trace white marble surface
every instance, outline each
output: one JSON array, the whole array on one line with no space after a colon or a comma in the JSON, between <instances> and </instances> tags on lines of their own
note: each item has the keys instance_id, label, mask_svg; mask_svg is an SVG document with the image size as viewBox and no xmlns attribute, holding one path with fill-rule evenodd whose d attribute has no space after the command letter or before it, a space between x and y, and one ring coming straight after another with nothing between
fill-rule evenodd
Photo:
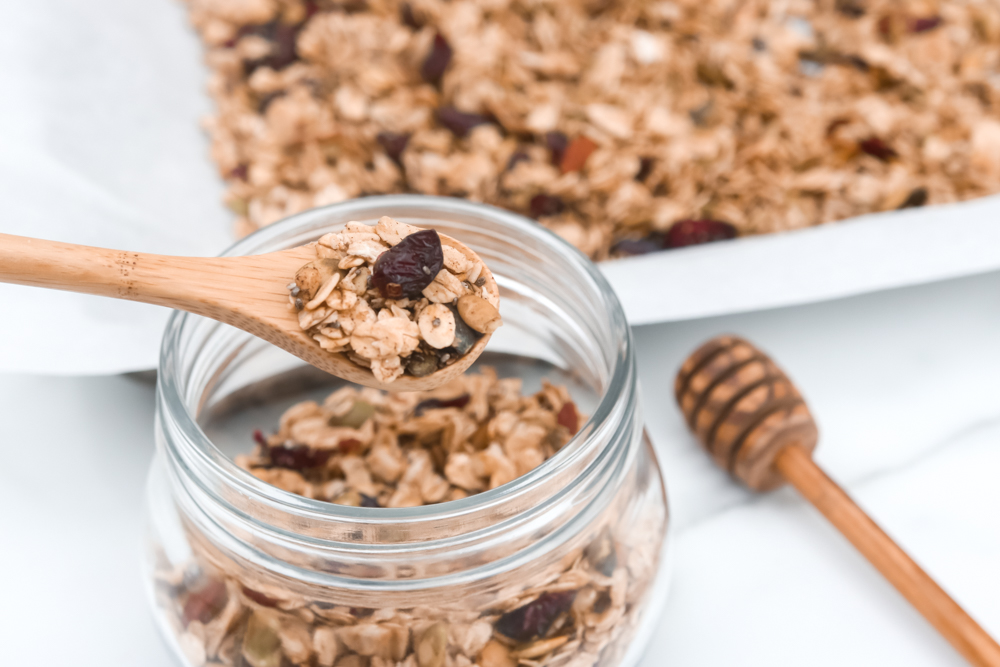
<instances>
[{"instance_id":1,"label":"white marble surface","mask_svg":"<svg viewBox=\"0 0 1000 667\"><path fill-rule=\"evenodd\" d=\"M772 353L803 389L821 426L822 439L817 459L995 636L1000 634L1000 457L1000 273L795 308L640 328L636 330L648 426L663 456L675 523L673 580L665 614L642 666L959 665L964 663L820 517L788 490L753 498L714 469L685 432L670 392L674 372L684 355L705 338L728 330L745 335ZM172 664L155 633L142 592L138 565L143 481L151 450L153 388L130 378L46 378L4 374L0 378L0 422L5 458L0 470L0 664L167 667Z\"/></svg>"}]
</instances>

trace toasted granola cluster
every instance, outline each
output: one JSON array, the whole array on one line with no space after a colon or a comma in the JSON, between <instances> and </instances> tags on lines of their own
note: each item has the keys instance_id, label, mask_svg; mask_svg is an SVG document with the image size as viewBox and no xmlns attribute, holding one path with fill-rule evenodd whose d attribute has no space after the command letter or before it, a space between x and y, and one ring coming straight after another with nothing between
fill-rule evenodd
<instances>
[{"instance_id":1,"label":"toasted granola cluster","mask_svg":"<svg viewBox=\"0 0 1000 667\"><path fill-rule=\"evenodd\" d=\"M618 664L639 622L656 571L665 518L662 496L643 498L645 466L639 465L598 518L573 542L472 595L442 588L428 604L366 592L362 608L348 592L317 586L305 589L232 556L191 526L186 534L194 557L175 565L160 551L155 571L157 600L183 654L191 665L258 667L543 667L589 667ZM404 394L342 388L321 403L304 402L283 414L278 432L268 438L257 433L257 451L236 461L259 478L295 494L342 504L367 507L410 507L453 500L502 485L527 472L562 448L583 423L566 389L546 382L536 395L522 396L519 379L499 379L487 368L431 392ZM341 573L346 565L332 562L321 569Z\"/></svg>"},{"instance_id":2,"label":"toasted granola cluster","mask_svg":"<svg viewBox=\"0 0 1000 667\"><path fill-rule=\"evenodd\" d=\"M385 216L374 226L348 221L343 231L324 235L316 244L317 259L301 267L288 287L290 304L298 313L299 324L324 350L344 353L359 365L370 367L377 380L388 384L402 375L425 376L451 364L469 352L484 335L492 334L501 324L498 290L480 258L463 246L444 244L435 230L421 230Z\"/></svg>"},{"instance_id":3,"label":"toasted granola cluster","mask_svg":"<svg viewBox=\"0 0 1000 667\"><path fill-rule=\"evenodd\" d=\"M282 415L279 430L268 438L258 433L258 446L253 455L237 457L237 463L262 480L296 494L340 504L375 507L409 507L454 500L505 484L537 467L558 450L578 431L581 418L565 387L545 382L541 391L531 396L522 396L520 378L498 379L493 369L486 368L477 374L468 373L430 392L383 393L376 390L345 387L332 393L321 404L311 401L296 404Z\"/></svg>"},{"instance_id":4,"label":"toasted granola cluster","mask_svg":"<svg viewBox=\"0 0 1000 667\"><path fill-rule=\"evenodd\" d=\"M1000 191L1000 5L990 0L742 0L542 0L186 0L207 48L217 112L208 122L215 160L229 184L228 198L241 234L305 209L367 194L409 192L463 196L531 215L596 259L748 234L800 228L871 212L967 199ZM697 224L694 234L672 229L678 221L725 224L721 235Z\"/></svg>"}]
</instances>

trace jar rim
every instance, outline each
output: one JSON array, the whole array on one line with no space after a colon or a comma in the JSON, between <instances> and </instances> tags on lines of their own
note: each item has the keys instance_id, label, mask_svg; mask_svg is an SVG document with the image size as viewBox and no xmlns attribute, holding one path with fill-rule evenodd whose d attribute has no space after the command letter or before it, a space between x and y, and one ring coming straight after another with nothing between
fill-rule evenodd
<instances>
[{"instance_id":1,"label":"jar rim","mask_svg":"<svg viewBox=\"0 0 1000 667\"><path fill-rule=\"evenodd\" d=\"M417 210L423 213L489 217L524 235L526 241L536 243L556 252L580 272L580 277L593 288L596 304L606 319L619 353L614 355L607 382L594 411L569 442L554 455L532 470L504 485L460 499L436 504L402 508L364 508L341 505L297 495L259 480L218 449L199 424L196 416L188 406L184 360L177 353L185 327L199 320L194 315L175 311L169 319L162 342L158 378L158 401L160 410L174 420L190 445L180 457L180 463L193 472L192 468L210 469L232 487L269 506L321 521L333 520L347 524L400 524L451 520L495 505L530 488L536 488L591 452L583 444L612 420L621 397L635 395L634 353L631 333L622 307L610 285L596 265L577 249L533 220L493 206L454 198L424 195L384 195L356 199L299 213L267 226L233 244L220 256L235 256L268 252L279 242L303 226L326 217L349 219L371 217L372 211ZM588 466L588 470L605 457L598 456Z\"/></svg>"}]
</instances>

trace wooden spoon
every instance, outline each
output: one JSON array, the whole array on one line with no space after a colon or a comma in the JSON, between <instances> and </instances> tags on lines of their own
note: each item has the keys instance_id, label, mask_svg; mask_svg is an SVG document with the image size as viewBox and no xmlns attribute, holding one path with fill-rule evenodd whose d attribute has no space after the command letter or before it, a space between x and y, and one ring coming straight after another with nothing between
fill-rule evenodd
<instances>
[{"instance_id":1,"label":"wooden spoon","mask_svg":"<svg viewBox=\"0 0 1000 667\"><path fill-rule=\"evenodd\" d=\"M316 258L315 243L261 255L215 258L175 257L113 250L0 234L0 282L76 292L142 302L182 310L219 321L251 333L299 357L310 364L353 383L394 391L417 391L433 389L461 375L483 352L491 336L483 335L468 352L452 364L424 377L405 375L388 384L379 382L369 369L356 364L342 354L325 351L299 327L296 311L289 308L287 287L300 267ZM484 266L481 276L486 278L483 289L498 297L498 287L489 269ZM472 251L454 239L441 234L441 241L471 257Z\"/></svg>"}]
</instances>

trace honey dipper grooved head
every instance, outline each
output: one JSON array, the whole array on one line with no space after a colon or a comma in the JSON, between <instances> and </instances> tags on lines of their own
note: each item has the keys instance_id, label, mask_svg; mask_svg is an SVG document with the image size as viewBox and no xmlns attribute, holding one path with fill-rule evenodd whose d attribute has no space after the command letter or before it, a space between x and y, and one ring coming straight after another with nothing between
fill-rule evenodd
<instances>
[{"instance_id":1,"label":"honey dipper grooved head","mask_svg":"<svg viewBox=\"0 0 1000 667\"><path fill-rule=\"evenodd\" d=\"M735 336L726 335L709 340L686 359L675 380L675 396L688 425L716 463L755 491L767 491L780 486L785 481L772 465L778 453L789 445L799 445L811 453L818 442L818 432L812 416L799 392L786 375L762 352L747 341Z\"/></svg>"}]
</instances>

